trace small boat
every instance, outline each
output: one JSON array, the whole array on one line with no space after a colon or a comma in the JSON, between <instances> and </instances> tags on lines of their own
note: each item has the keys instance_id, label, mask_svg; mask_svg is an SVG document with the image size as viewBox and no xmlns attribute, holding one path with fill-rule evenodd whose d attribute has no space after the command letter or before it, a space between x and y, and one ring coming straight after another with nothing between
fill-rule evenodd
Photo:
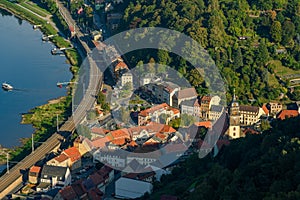
<instances>
[{"instance_id":1,"label":"small boat","mask_svg":"<svg viewBox=\"0 0 300 200\"><path fill-rule=\"evenodd\" d=\"M13 90L13 88L10 84L6 83L2 83L2 88L5 90L10 91L8 90Z\"/></svg>"}]
</instances>

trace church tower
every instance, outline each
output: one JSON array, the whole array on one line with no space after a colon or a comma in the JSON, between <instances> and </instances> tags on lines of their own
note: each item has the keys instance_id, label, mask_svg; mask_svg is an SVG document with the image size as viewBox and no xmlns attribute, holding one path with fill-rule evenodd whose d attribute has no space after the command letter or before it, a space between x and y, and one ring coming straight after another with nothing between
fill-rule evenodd
<instances>
[{"instance_id":1,"label":"church tower","mask_svg":"<svg viewBox=\"0 0 300 200\"><path fill-rule=\"evenodd\" d=\"M236 99L235 93L235 89L232 101L229 108L229 128L227 133L230 139L236 139L241 137L240 122L240 109L239 104Z\"/></svg>"}]
</instances>

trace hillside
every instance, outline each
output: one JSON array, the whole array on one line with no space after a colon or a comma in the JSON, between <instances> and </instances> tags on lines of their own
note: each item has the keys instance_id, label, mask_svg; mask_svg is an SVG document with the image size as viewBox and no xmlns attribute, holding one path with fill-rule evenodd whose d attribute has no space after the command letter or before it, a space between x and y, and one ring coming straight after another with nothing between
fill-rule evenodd
<instances>
[{"instance_id":1,"label":"hillside","mask_svg":"<svg viewBox=\"0 0 300 200\"><path fill-rule=\"evenodd\" d=\"M294 118L284 121L274 122L272 130L260 135L251 135L241 139L233 141L218 154L216 158L209 156L203 159L198 159L197 155L195 155L181 165L181 167L173 169L172 175L163 177L162 182L155 185L154 193L144 199L157 199L164 194L177 196L180 199L207 199L211 200L218 199L266 199L300 199L300 118Z\"/></svg>"},{"instance_id":2,"label":"hillside","mask_svg":"<svg viewBox=\"0 0 300 200\"><path fill-rule=\"evenodd\" d=\"M291 79L290 75L297 75L293 78L300 78L300 2L297 0L241 0L237 1L233 0L162 0L160 1L135 0L131 1L125 1L128 5L125 10L121 9L124 14L122 26L119 31L126 30L138 27L164 27L182 32L190 36L201 44L204 48L208 50L221 71L229 86L230 94L236 87L236 93L241 95L240 102L249 103L249 99L257 99L256 104L260 104L271 100L279 100L286 101L299 99L300 96L299 87L296 87L295 91L289 89L290 86L298 86ZM188 63L172 54L166 52L150 50L145 51L135 52L129 55L127 60L131 61L131 66L135 66L139 62L147 63L154 60L159 63L166 64L173 67L184 75L188 80L192 80L191 73L191 68ZM206 93L205 84L201 84L202 88L197 88L200 93ZM282 94L288 95L285 98Z\"/></svg>"}]
</instances>

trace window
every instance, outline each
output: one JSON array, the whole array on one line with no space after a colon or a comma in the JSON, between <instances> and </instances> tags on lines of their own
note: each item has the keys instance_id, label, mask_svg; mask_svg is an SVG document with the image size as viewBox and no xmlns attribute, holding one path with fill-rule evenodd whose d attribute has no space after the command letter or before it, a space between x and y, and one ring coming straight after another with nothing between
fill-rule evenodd
<instances>
[{"instance_id":1,"label":"window","mask_svg":"<svg viewBox=\"0 0 300 200\"><path fill-rule=\"evenodd\" d=\"M234 138L236 135L235 131L233 134Z\"/></svg>"}]
</instances>

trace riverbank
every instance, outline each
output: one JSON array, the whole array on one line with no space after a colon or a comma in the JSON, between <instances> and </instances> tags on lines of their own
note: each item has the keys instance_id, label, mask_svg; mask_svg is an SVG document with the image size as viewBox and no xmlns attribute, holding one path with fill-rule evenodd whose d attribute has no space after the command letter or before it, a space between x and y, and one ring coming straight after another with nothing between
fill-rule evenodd
<instances>
[{"instance_id":1,"label":"riverbank","mask_svg":"<svg viewBox=\"0 0 300 200\"><path fill-rule=\"evenodd\" d=\"M67 96L62 97L54 100L50 100L47 104L36 107L32 109L26 114L22 115L22 123L32 124L35 129L33 135L35 143L35 148L39 145L49 137L52 133L56 131L56 127L57 115L58 117L58 122L61 123L67 119L72 113L71 108L71 103L72 99L71 95L72 91L72 87L69 87ZM40 30L46 35L54 35L59 33L56 27L50 25L54 23L49 23L49 21L43 19L16 4L9 2L5 0L0 0L0 8L1 8L9 12L23 20L27 21L34 25L41 24ZM18 161L25 157L31 150L31 138L21 138L22 145L10 150L10 160ZM78 65L80 64L81 60L79 53L74 49L70 49L65 52L65 55L71 65L70 70L73 74L72 83L76 78L76 73L78 70ZM56 36L51 38L51 42L59 48L64 47L72 47L71 42L66 40L60 36ZM4 157L0 155L0 164L6 160L6 155L4 159ZM0 147L5 153L9 149L3 149ZM58 27L63 23L62 21Z\"/></svg>"}]
</instances>

